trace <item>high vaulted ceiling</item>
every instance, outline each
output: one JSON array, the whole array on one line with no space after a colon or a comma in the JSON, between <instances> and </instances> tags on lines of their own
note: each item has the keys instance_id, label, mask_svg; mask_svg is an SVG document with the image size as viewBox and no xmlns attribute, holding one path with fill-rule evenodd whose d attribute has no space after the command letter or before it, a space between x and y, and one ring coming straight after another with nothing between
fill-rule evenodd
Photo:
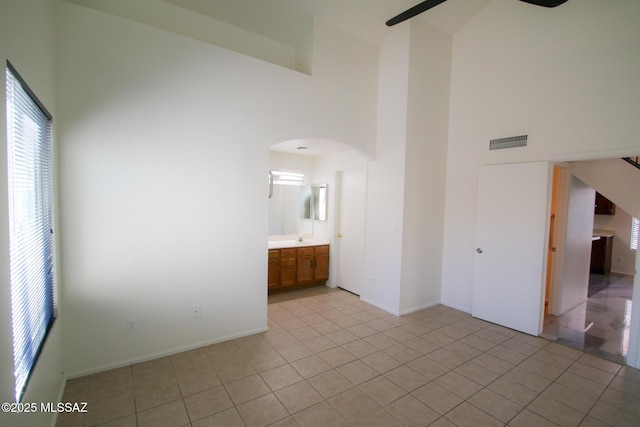
<instances>
[{"instance_id":1,"label":"high vaulted ceiling","mask_svg":"<svg viewBox=\"0 0 640 427\"><path fill-rule=\"evenodd\" d=\"M423 0L162 0L168 3L199 13L285 43L295 45L294 41L302 26L310 25L312 17L326 21L375 44L379 44L391 30L384 23L389 19ZM448 0L413 19L424 19L436 27L453 35L492 0Z\"/></svg>"}]
</instances>

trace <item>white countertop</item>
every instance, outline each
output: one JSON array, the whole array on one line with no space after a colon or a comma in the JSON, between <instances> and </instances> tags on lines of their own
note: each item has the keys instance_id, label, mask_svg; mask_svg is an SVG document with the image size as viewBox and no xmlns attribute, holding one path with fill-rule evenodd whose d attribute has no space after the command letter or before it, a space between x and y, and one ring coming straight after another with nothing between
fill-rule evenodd
<instances>
[{"instance_id":1,"label":"white countertop","mask_svg":"<svg viewBox=\"0 0 640 427\"><path fill-rule=\"evenodd\" d=\"M290 248L314 246L323 245L327 245L330 243L329 238L322 236L303 236L302 241L297 240L296 236L290 235L284 236L269 236L268 245L268 249L273 249Z\"/></svg>"}]
</instances>

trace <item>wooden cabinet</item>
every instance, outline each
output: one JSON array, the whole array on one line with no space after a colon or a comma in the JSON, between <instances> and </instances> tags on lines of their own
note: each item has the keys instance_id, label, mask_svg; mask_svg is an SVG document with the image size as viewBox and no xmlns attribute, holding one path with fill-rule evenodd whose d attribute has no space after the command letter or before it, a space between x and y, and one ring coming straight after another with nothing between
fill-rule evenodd
<instances>
[{"instance_id":1,"label":"wooden cabinet","mask_svg":"<svg viewBox=\"0 0 640 427\"><path fill-rule=\"evenodd\" d=\"M600 274L605 274L611 271L612 245L613 237L607 237L603 236L599 239L592 242L592 246L590 270L591 273Z\"/></svg>"},{"instance_id":2,"label":"wooden cabinet","mask_svg":"<svg viewBox=\"0 0 640 427\"><path fill-rule=\"evenodd\" d=\"M596 191L594 214L605 215L615 215L615 204L602 195Z\"/></svg>"},{"instance_id":3,"label":"wooden cabinet","mask_svg":"<svg viewBox=\"0 0 640 427\"><path fill-rule=\"evenodd\" d=\"M313 246L294 248L273 249L269 250L269 260L268 287L269 291L309 285L322 284L328 280L329 272L329 245L323 245L321 246Z\"/></svg>"}]
</instances>

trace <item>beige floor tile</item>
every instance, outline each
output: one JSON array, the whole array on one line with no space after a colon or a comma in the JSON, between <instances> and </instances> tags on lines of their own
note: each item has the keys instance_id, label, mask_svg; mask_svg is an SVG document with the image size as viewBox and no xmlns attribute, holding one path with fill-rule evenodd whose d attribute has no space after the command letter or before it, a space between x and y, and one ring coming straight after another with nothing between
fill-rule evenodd
<instances>
[{"instance_id":1,"label":"beige floor tile","mask_svg":"<svg viewBox=\"0 0 640 427\"><path fill-rule=\"evenodd\" d=\"M592 381L582 376L566 371L556 381L556 383L561 384L581 393L586 393L597 397L602 394L606 387L605 385Z\"/></svg>"},{"instance_id":2,"label":"beige floor tile","mask_svg":"<svg viewBox=\"0 0 640 427\"><path fill-rule=\"evenodd\" d=\"M549 351L545 348L532 355L532 359L539 360L550 365L552 365L563 370L565 370L575 362L575 360L558 354L553 352Z\"/></svg>"},{"instance_id":3,"label":"beige floor tile","mask_svg":"<svg viewBox=\"0 0 640 427\"><path fill-rule=\"evenodd\" d=\"M509 362L512 365L516 365L520 363L525 360L528 356L506 347L502 345L497 345L489 350L485 355L490 355L495 357L503 361Z\"/></svg>"},{"instance_id":4,"label":"beige floor tile","mask_svg":"<svg viewBox=\"0 0 640 427\"><path fill-rule=\"evenodd\" d=\"M579 426L582 427L607 427L610 425L593 417L589 416L588 416L583 419Z\"/></svg>"},{"instance_id":5,"label":"beige floor tile","mask_svg":"<svg viewBox=\"0 0 640 427\"><path fill-rule=\"evenodd\" d=\"M345 350L340 347L336 347L331 349L320 352L318 355L321 358L331 366L334 368L343 365L352 361L356 359L352 354Z\"/></svg>"},{"instance_id":6,"label":"beige floor tile","mask_svg":"<svg viewBox=\"0 0 640 427\"><path fill-rule=\"evenodd\" d=\"M332 369L323 359L316 355L312 355L301 359L297 360L291 363L291 366L304 378L309 378Z\"/></svg>"},{"instance_id":7,"label":"beige floor tile","mask_svg":"<svg viewBox=\"0 0 640 427\"><path fill-rule=\"evenodd\" d=\"M536 353L540 348L534 345L531 345L521 340L515 338L511 338L501 344L502 346L522 354L528 357Z\"/></svg>"},{"instance_id":8,"label":"beige floor tile","mask_svg":"<svg viewBox=\"0 0 640 427\"><path fill-rule=\"evenodd\" d=\"M182 400L179 400L137 413L138 427L175 427L188 425L190 421L184 404Z\"/></svg>"},{"instance_id":9,"label":"beige floor tile","mask_svg":"<svg viewBox=\"0 0 640 427\"><path fill-rule=\"evenodd\" d=\"M636 427L640 425L640 417L624 411L622 411L618 408L602 401L598 401L590 411L589 415L608 424L623 427Z\"/></svg>"},{"instance_id":10,"label":"beige floor tile","mask_svg":"<svg viewBox=\"0 0 640 427\"><path fill-rule=\"evenodd\" d=\"M313 353L309 348L305 346L301 343L293 343L279 349L277 350L285 360L290 363L308 356L312 355Z\"/></svg>"},{"instance_id":11,"label":"beige floor tile","mask_svg":"<svg viewBox=\"0 0 640 427\"><path fill-rule=\"evenodd\" d=\"M496 346L497 344L484 338L477 335L477 334L473 334L465 337L460 341L464 343L481 351L485 352Z\"/></svg>"},{"instance_id":12,"label":"beige floor tile","mask_svg":"<svg viewBox=\"0 0 640 427\"><path fill-rule=\"evenodd\" d=\"M364 340L365 341L379 350L383 350L399 343L397 341L388 335L381 332L379 332L372 335L365 337Z\"/></svg>"},{"instance_id":13,"label":"beige floor tile","mask_svg":"<svg viewBox=\"0 0 640 427\"><path fill-rule=\"evenodd\" d=\"M348 427L349 425L348 421L335 409L328 403L325 401L299 412L293 416L299 427Z\"/></svg>"},{"instance_id":14,"label":"beige floor tile","mask_svg":"<svg viewBox=\"0 0 640 427\"><path fill-rule=\"evenodd\" d=\"M356 421L355 427L403 427L401 423L389 413L384 409L379 409L379 410L364 417Z\"/></svg>"},{"instance_id":15,"label":"beige floor tile","mask_svg":"<svg viewBox=\"0 0 640 427\"><path fill-rule=\"evenodd\" d=\"M339 317L332 318L332 321L343 328L346 328L354 326L361 323L361 322L355 319L349 315L347 314L348 315L337 316Z\"/></svg>"},{"instance_id":16,"label":"beige floor tile","mask_svg":"<svg viewBox=\"0 0 640 427\"><path fill-rule=\"evenodd\" d=\"M379 350L374 346L362 339L358 339L358 340L347 343L342 345L342 348L346 350L357 358L361 358L370 354L373 354Z\"/></svg>"},{"instance_id":17,"label":"beige floor tile","mask_svg":"<svg viewBox=\"0 0 640 427\"><path fill-rule=\"evenodd\" d=\"M444 348L439 349L427 354L426 357L427 357L451 369L453 369L465 363L468 360Z\"/></svg>"},{"instance_id":18,"label":"beige floor tile","mask_svg":"<svg viewBox=\"0 0 640 427\"><path fill-rule=\"evenodd\" d=\"M131 427L135 425L214 426L270 426L275 427L318 426L413 426L498 425L521 426L573 425L596 427L605 425L640 426L640 371L537 337L524 334L474 318L460 311L439 304L398 318L361 301L358 297L340 290L318 287L269 296L268 315L269 331L69 381L63 396L66 401L89 401L89 414L58 414L57 427L76 427L99 424L109 427Z\"/></svg>"},{"instance_id":19,"label":"beige floor tile","mask_svg":"<svg viewBox=\"0 0 640 427\"><path fill-rule=\"evenodd\" d=\"M254 375L257 373L249 361L245 359L238 359L240 360L220 364L215 367L216 372L222 383L225 384L236 381L239 379Z\"/></svg>"},{"instance_id":20,"label":"beige floor tile","mask_svg":"<svg viewBox=\"0 0 640 427\"><path fill-rule=\"evenodd\" d=\"M305 379L290 365L288 364L263 372L259 374L273 392L295 383Z\"/></svg>"},{"instance_id":21,"label":"beige floor tile","mask_svg":"<svg viewBox=\"0 0 640 427\"><path fill-rule=\"evenodd\" d=\"M635 397L635 398L640 399L640 382L630 380L630 379L617 375L608 386L614 389L625 393Z\"/></svg>"},{"instance_id":22,"label":"beige floor tile","mask_svg":"<svg viewBox=\"0 0 640 427\"><path fill-rule=\"evenodd\" d=\"M343 345L359 339L359 337L346 330L342 329L326 334L325 336L339 345Z\"/></svg>"},{"instance_id":23,"label":"beige floor tile","mask_svg":"<svg viewBox=\"0 0 640 427\"><path fill-rule=\"evenodd\" d=\"M579 424L585 414L573 409L568 406L547 397L540 395L531 403L527 407L527 409L559 425L566 426L574 426Z\"/></svg>"},{"instance_id":24,"label":"beige floor tile","mask_svg":"<svg viewBox=\"0 0 640 427\"><path fill-rule=\"evenodd\" d=\"M409 339L402 342L403 344L416 351L421 355L425 355L440 348L441 347L437 345L420 337L414 337Z\"/></svg>"},{"instance_id":25,"label":"beige floor tile","mask_svg":"<svg viewBox=\"0 0 640 427\"><path fill-rule=\"evenodd\" d=\"M380 406L359 389L355 387L327 400L331 406L339 412L349 423L353 423L380 409Z\"/></svg>"},{"instance_id":26,"label":"beige floor tile","mask_svg":"<svg viewBox=\"0 0 640 427\"><path fill-rule=\"evenodd\" d=\"M468 362L454 369L455 372L481 385L486 386L496 380L500 375L473 362Z\"/></svg>"},{"instance_id":27,"label":"beige floor tile","mask_svg":"<svg viewBox=\"0 0 640 427\"><path fill-rule=\"evenodd\" d=\"M439 346L443 347L452 343L456 341L455 339L438 331L431 331L420 336L423 337L422 338Z\"/></svg>"},{"instance_id":28,"label":"beige floor tile","mask_svg":"<svg viewBox=\"0 0 640 427\"><path fill-rule=\"evenodd\" d=\"M136 411L142 411L182 398L181 392L177 382L169 384L164 384L145 387L139 387L134 390L134 394L136 403Z\"/></svg>"},{"instance_id":29,"label":"beige floor tile","mask_svg":"<svg viewBox=\"0 0 640 427\"><path fill-rule=\"evenodd\" d=\"M488 389L483 389L469 398L468 401L483 411L506 424L518 414L523 408L523 407L508 399Z\"/></svg>"},{"instance_id":30,"label":"beige floor tile","mask_svg":"<svg viewBox=\"0 0 640 427\"><path fill-rule=\"evenodd\" d=\"M328 333L337 331L342 329L343 328L339 325L335 323L330 320L324 320L324 321L317 323L313 325L313 328L318 331L319 334L323 334L323 335Z\"/></svg>"},{"instance_id":31,"label":"beige floor tile","mask_svg":"<svg viewBox=\"0 0 640 427\"><path fill-rule=\"evenodd\" d=\"M365 324L362 323L346 328L347 331L360 338L363 338L379 333L379 332ZM354 315L351 316L354 317Z\"/></svg>"},{"instance_id":32,"label":"beige floor tile","mask_svg":"<svg viewBox=\"0 0 640 427\"><path fill-rule=\"evenodd\" d=\"M397 344L382 350L387 354L404 364L416 359L421 356L421 354L407 346L401 343Z\"/></svg>"},{"instance_id":33,"label":"beige floor tile","mask_svg":"<svg viewBox=\"0 0 640 427\"><path fill-rule=\"evenodd\" d=\"M274 394L269 394L239 405L236 407L239 413L247 427L263 427L285 418L290 414L287 411Z\"/></svg>"},{"instance_id":34,"label":"beige floor tile","mask_svg":"<svg viewBox=\"0 0 640 427\"><path fill-rule=\"evenodd\" d=\"M354 361L336 368L336 371L340 373L344 377L350 381L353 385L358 385L371 379L379 375L378 371L374 369L360 360L356 360Z\"/></svg>"},{"instance_id":35,"label":"beige floor tile","mask_svg":"<svg viewBox=\"0 0 640 427\"><path fill-rule=\"evenodd\" d=\"M358 388L362 391L379 405L383 407L392 402L407 394L408 393L383 376L378 376L358 386Z\"/></svg>"},{"instance_id":36,"label":"beige floor tile","mask_svg":"<svg viewBox=\"0 0 640 427\"><path fill-rule=\"evenodd\" d=\"M391 329L385 330L383 333L390 338L394 339L396 341L405 343L410 340L415 339L421 339L414 334L405 330L398 326L395 326ZM393 324L393 320L389 322ZM414 349L418 351L415 347ZM400 319L402 318L397 318Z\"/></svg>"},{"instance_id":37,"label":"beige floor tile","mask_svg":"<svg viewBox=\"0 0 640 427\"><path fill-rule=\"evenodd\" d=\"M335 370L331 370L308 379L308 383L326 399L343 392L353 387L352 383Z\"/></svg>"},{"instance_id":38,"label":"beige floor tile","mask_svg":"<svg viewBox=\"0 0 640 427\"><path fill-rule=\"evenodd\" d=\"M402 364L395 359L383 352L381 351L369 355L360 359L378 372L382 374L396 368Z\"/></svg>"},{"instance_id":39,"label":"beige floor tile","mask_svg":"<svg viewBox=\"0 0 640 427\"><path fill-rule=\"evenodd\" d=\"M560 402L574 409L583 413L587 413L596 401L598 400L599 394L594 394L587 391L581 392L558 383L552 383L543 393L543 395Z\"/></svg>"},{"instance_id":40,"label":"beige floor tile","mask_svg":"<svg viewBox=\"0 0 640 427\"><path fill-rule=\"evenodd\" d=\"M461 398L442 387L432 382L427 384L411 393L415 397L442 415L447 413L464 401Z\"/></svg>"},{"instance_id":41,"label":"beige floor tile","mask_svg":"<svg viewBox=\"0 0 640 427\"><path fill-rule=\"evenodd\" d=\"M633 414L640 417L640 406L637 398L635 398L631 395L619 391L612 388L607 388L600 399L601 401Z\"/></svg>"},{"instance_id":42,"label":"beige floor tile","mask_svg":"<svg viewBox=\"0 0 640 427\"><path fill-rule=\"evenodd\" d=\"M228 393L235 405L237 405L267 394L271 392L271 390L267 384L263 380L260 376L256 374L241 379L224 385Z\"/></svg>"},{"instance_id":43,"label":"beige floor tile","mask_svg":"<svg viewBox=\"0 0 640 427\"><path fill-rule=\"evenodd\" d=\"M498 374L502 375L511 370L515 365L510 362L488 353L484 353L475 358L471 360L473 362Z\"/></svg>"},{"instance_id":44,"label":"beige floor tile","mask_svg":"<svg viewBox=\"0 0 640 427\"><path fill-rule=\"evenodd\" d=\"M455 372L451 371L435 380L434 382L440 386L455 394L463 399L467 399L482 389L482 386Z\"/></svg>"},{"instance_id":45,"label":"beige floor tile","mask_svg":"<svg viewBox=\"0 0 640 427\"><path fill-rule=\"evenodd\" d=\"M528 370L520 367L515 367L515 368L506 373L504 377L509 379L530 389L537 392L541 392L545 389L550 385L552 381L546 378Z\"/></svg>"},{"instance_id":46,"label":"beige floor tile","mask_svg":"<svg viewBox=\"0 0 640 427\"><path fill-rule=\"evenodd\" d=\"M135 407L133 389L121 394L109 397L96 401L92 401L88 402L87 409L84 420L85 424L90 425L96 425L124 417L135 413Z\"/></svg>"},{"instance_id":47,"label":"beige floor tile","mask_svg":"<svg viewBox=\"0 0 640 427\"><path fill-rule=\"evenodd\" d=\"M568 368L568 371L584 377L588 379L599 383L604 385L608 385L616 374L612 373L594 367L580 362L580 360Z\"/></svg>"},{"instance_id":48,"label":"beige floor tile","mask_svg":"<svg viewBox=\"0 0 640 427\"><path fill-rule=\"evenodd\" d=\"M274 393L291 415L323 401L322 396L310 385L305 381L303 381L284 388Z\"/></svg>"},{"instance_id":49,"label":"beige floor tile","mask_svg":"<svg viewBox=\"0 0 640 427\"><path fill-rule=\"evenodd\" d=\"M411 395L407 395L385 406L385 409L404 426L411 427L425 426L430 424L440 417L438 413Z\"/></svg>"},{"instance_id":50,"label":"beige floor tile","mask_svg":"<svg viewBox=\"0 0 640 427\"><path fill-rule=\"evenodd\" d=\"M552 342L545 348L545 350L562 356L570 359L575 361L585 354L584 351L579 350Z\"/></svg>"},{"instance_id":51,"label":"beige floor tile","mask_svg":"<svg viewBox=\"0 0 640 427\"><path fill-rule=\"evenodd\" d=\"M248 355L248 359L251 364L256 371L260 372L280 366L286 364L287 362L277 351L272 349L257 351Z\"/></svg>"},{"instance_id":52,"label":"beige floor tile","mask_svg":"<svg viewBox=\"0 0 640 427\"><path fill-rule=\"evenodd\" d=\"M538 392L532 390L505 377L501 377L489 385L487 388L516 403L522 406L526 406L538 396Z\"/></svg>"},{"instance_id":53,"label":"beige floor tile","mask_svg":"<svg viewBox=\"0 0 640 427\"><path fill-rule=\"evenodd\" d=\"M531 357L524 361L517 366L524 368L530 371L553 381L559 377L565 370L565 369L557 367L546 362Z\"/></svg>"},{"instance_id":54,"label":"beige floor tile","mask_svg":"<svg viewBox=\"0 0 640 427\"><path fill-rule=\"evenodd\" d=\"M184 403L191 421L199 420L233 407L234 405L232 401L224 387L220 386L200 392L184 398Z\"/></svg>"},{"instance_id":55,"label":"beige floor tile","mask_svg":"<svg viewBox=\"0 0 640 427\"><path fill-rule=\"evenodd\" d=\"M289 331L294 337L300 341L303 341L322 335L318 330L311 326L305 325L305 326Z\"/></svg>"},{"instance_id":56,"label":"beige floor tile","mask_svg":"<svg viewBox=\"0 0 640 427\"><path fill-rule=\"evenodd\" d=\"M303 341L303 344L315 353L318 353L329 349L334 348L338 345L335 342L329 339L324 336L319 336Z\"/></svg>"},{"instance_id":57,"label":"beige floor tile","mask_svg":"<svg viewBox=\"0 0 640 427\"><path fill-rule=\"evenodd\" d=\"M620 370L622 366L616 363L600 358L588 353L584 353L578 360L579 362L593 367L613 374L617 374Z\"/></svg>"},{"instance_id":58,"label":"beige floor tile","mask_svg":"<svg viewBox=\"0 0 640 427\"><path fill-rule=\"evenodd\" d=\"M497 427L505 425L502 422L467 402L464 402L445 415L446 418L451 421L457 426L462 427L493 426Z\"/></svg>"},{"instance_id":59,"label":"beige floor tile","mask_svg":"<svg viewBox=\"0 0 640 427\"><path fill-rule=\"evenodd\" d=\"M429 381L433 380L448 372L451 369L433 360L426 356L423 356L408 363L407 366L419 373Z\"/></svg>"},{"instance_id":60,"label":"beige floor tile","mask_svg":"<svg viewBox=\"0 0 640 427\"><path fill-rule=\"evenodd\" d=\"M199 369L176 373L177 381L183 396L188 396L198 392L202 391L221 385L222 383L213 368L203 368Z\"/></svg>"},{"instance_id":61,"label":"beige floor tile","mask_svg":"<svg viewBox=\"0 0 640 427\"><path fill-rule=\"evenodd\" d=\"M244 427L245 425L240 416L235 408L231 408L210 416L201 420L196 421L192 423L192 427L217 427L221 426L228 427Z\"/></svg>"},{"instance_id":62,"label":"beige floor tile","mask_svg":"<svg viewBox=\"0 0 640 427\"><path fill-rule=\"evenodd\" d=\"M532 412L525 409L516 416L509 424L510 427L557 427L558 425Z\"/></svg>"},{"instance_id":63,"label":"beige floor tile","mask_svg":"<svg viewBox=\"0 0 640 427\"><path fill-rule=\"evenodd\" d=\"M403 365L385 373L384 376L402 389L407 392L411 392L429 382L429 380L406 365Z\"/></svg>"}]
</instances>

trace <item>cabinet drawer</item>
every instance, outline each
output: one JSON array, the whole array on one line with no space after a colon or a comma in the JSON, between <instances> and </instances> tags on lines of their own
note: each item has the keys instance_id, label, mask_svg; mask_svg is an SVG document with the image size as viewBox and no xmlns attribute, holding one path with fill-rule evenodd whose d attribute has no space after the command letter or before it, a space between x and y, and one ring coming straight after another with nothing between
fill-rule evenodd
<instances>
[{"instance_id":1,"label":"cabinet drawer","mask_svg":"<svg viewBox=\"0 0 640 427\"><path fill-rule=\"evenodd\" d=\"M296 258L285 258L280 260L280 267L283 268L287 267L296 266L296 262L297 262Z\"/></svg>"},{"instance_id":2,"label":"cabinet drawer","mask_svg":"<svg viewBox=\"0 0 640 427\"><path fill-rule=\"evenodd\" d=\"M315 248L315 252L316 254L320 254L329 253L329 246L318 246L316 247Z\"/></svg>"},{"instance_id":3,"label":"cabinet drawer","mask_svg":"<svg viewBox=\"0 0 640 427\"><path fill-rule=\"evenodd\" d=\"M297 254L299 256L313 256L314 252L314 247L304 247L302 248L298 248L297 251L298 251Z\"/></svg>"},{"instance_id":4,"label":"cabinet drawer","mask_svg":"<svg viewBox=\"0 0 640 427\"><path fill-rule=\"evenodd\" d=\"M277 259L281 256L279 254L279 250L275 249L267 251L269 252L269 260L276 259Z\"/></svg>"},{"instance_id":5,"label":"cabinet drawer","mask_svg":"<svg viewBox=\"0 0 640 427\"><path fill-rule=\"evenodd\" d=\"M294 248L290 249L281 249L280 252L280 257L283 258L295 258L296 256L296 249Z\"/></svg>"}]
</instances>

